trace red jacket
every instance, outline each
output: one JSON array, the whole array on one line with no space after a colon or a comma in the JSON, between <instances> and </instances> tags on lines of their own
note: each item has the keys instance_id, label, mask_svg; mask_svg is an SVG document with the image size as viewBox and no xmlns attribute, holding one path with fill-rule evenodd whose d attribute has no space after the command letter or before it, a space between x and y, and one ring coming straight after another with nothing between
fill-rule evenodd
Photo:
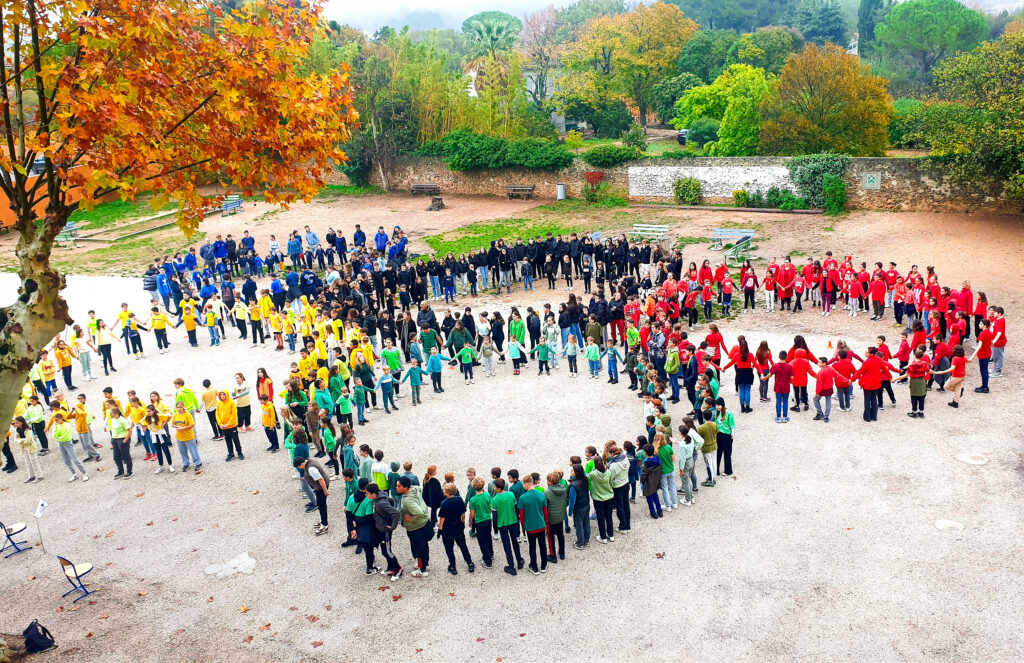
<instances>
[{"instance_id":1,"label":"red jacket","mask_svg":"<svg viewBox=\"0 0 1024 663\"><path fill-rule=\"evenodd\" d=\"M872 355L867 357L862 365L852 377L851 380L857 380L860 387L865 390L875 390L881 388L884 361L876 355Z\"/></svg>"}]
</instances>

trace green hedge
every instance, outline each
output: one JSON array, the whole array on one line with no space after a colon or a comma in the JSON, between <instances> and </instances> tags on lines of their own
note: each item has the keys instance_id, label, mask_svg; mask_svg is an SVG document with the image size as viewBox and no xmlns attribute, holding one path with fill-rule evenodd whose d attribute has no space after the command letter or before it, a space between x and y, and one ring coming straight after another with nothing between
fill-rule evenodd
<instances>
[{"instance_id":1,"label":"green hedge","mask_svg":"<svg viewBox=\"0 0 1024 663\"><path fill-rule=\"evenodd\" d=\"M806 201L789 190L776 187L771 187L766 193L758 190L750 194L742 190L733 192L734 201L737 201L737 194L741 193L747 197L745 206L749 208L777 209L786 210L807 209L809 206Z\"/></svg>"},{"instance_id":2,"label":"green hedge","mask_svg":"<svg viewBox=\"0 0 1024 663\"><path fill-rule=\"evenodd\" d=\"M602 145L584 152L581 158L587 163L593 166L603 168L612 167L627 161L636 159L640 157L640 151L632 147L623 147L612 145Z\"/></svg>"},{"instance_id":3,"label":"green hedge","mask_svg":"<svg viewBox=\"0 0 1024 663\"><path fill-rule=\"evenodd\" d=\"M818 208L824 207L824 176L828 174L843 178L850 162L850 157L845 155L826 153L793 157L788 164L789 171L799 194L811 207Z\"/></svg>"},{"instance_id":4,"label":"green hedge","mask_svg":"<svg viewBox=\"0 0 1024 663\"><path fill-rule=\"evenodd\" d=\"M839 214L845 211L847 199L845 182L842 177L831 174L825 174L823 177L823 189L824 207L826 214L833 215Z\"/></svg>"},{"instance_id":5,"label":"green hedge","mask_svg":"<svg viewBox=\"0 0 1024 663\"><path fill-rule=\"evenodd\" d=\"M426 156L443 156L449 169L455 171L512 167L557 171L569 167L574 157L561 141L536 138L527 138L510 140L498 137L486 136L458 129L438 141L430 141L421 146L417 153Z\"/></svg>"}]
</instances>

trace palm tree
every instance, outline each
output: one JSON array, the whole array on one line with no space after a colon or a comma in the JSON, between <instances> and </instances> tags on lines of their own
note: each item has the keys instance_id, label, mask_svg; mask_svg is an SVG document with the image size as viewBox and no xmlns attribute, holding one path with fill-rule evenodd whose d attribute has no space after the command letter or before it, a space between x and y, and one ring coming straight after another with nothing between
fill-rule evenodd
<instances>
[{"instance_id":1,"label":"palm tree","mask_svg":"<svg viewBox=\"0 0 1024 663\"><path fill-rule=\"evenodd\" d=\"M464 67L464 72L471 75L475 73L474 88L480 93L480 87L487 78L484 71L485 62L489 60L497 64L499 68L498 76L503 76L507 70L507 63L503 54L512 49L518 41L522 25L514 20L509 20L499 16L484 16L468 20L463 26L471 45L471 58Z\"/></svg>"}]
</instances>

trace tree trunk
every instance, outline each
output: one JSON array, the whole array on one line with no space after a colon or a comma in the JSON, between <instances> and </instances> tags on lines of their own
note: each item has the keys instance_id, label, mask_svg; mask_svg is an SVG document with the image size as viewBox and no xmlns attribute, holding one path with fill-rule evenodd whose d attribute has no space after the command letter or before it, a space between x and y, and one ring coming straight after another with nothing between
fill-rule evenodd
<instances>
[{"instance_id":1,"label":"tree trunk","mask_svg":"<svg viewBox=\"0 0 1024 663\"><path fill-rule=\"evenodd\" d=\"M378 142L376 125L374 116L371 113L371 123L372 137L374 144L375 160L376 160L382 187L386 192L390 189L383 165L383 160L380 146Z\"/></svg>"},{"instance_id":2,"label":"tree trunk","mask_svg":"<svg viewBox=\"0 0 1024 663\"><path fill-rule=\"evenodd\" d=\"M33 225L34 219L20 220L17 226L21 235L16 250L19 261L19 274L21 281L17 300L11 305L0 309L0 420L9 423L30 370L34 364L40 351L72 321L67 305L60 293L65 284L64 277L50 266L50 254L56 236L67 223L67 214L60 217L48 211L41 229L37 230Z\"/></svg>"}]
</instances>

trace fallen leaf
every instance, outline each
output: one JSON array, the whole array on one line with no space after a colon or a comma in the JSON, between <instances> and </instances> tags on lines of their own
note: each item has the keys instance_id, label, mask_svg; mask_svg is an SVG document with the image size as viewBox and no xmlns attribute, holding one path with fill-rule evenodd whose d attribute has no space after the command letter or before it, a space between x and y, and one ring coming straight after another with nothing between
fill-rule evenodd
<instances>
[{"instance_id":1,"label":"fallen leaf","mask_svg":"<svg viewBox=\"0 0 1024 663\"><path fill-rule=\"evenodd\" d=\"M257 489L253 490L251 492L252 495L256 495L260 493L261 492Z\"/></svg>"},{"instance_id":2,"label":"fallen leaf","mask_svg":"<svg viewBox=\"0 0 1024 663\"><path fill-rule=\"evenodd\" d=\"M172 519L172 522L176 522L180 519L177 517L176 517Z\"/></svg>"},{"instance_id":3,"label":"fallen leaf","mask_svg":"<svg viewBox=\"0 0 1024 663\"><path fill-rule=\"evenodd\" d=\"M450 597L454 597L455 595L455 593L454 592L450 592L449 595Z\"/></svg>"},{"instance_id":4,"label":"fallen leaf","mask_svg":"<svg viewBox=\"0 0 1024 663\"><path fill-rule=\"evenodd\" d=\"M319 647L323 645L323 642L321 641L313 641L312 644L313 648L315 648Z\"/></svg>"},{"instance_id":5,"label":"fallen leaf","mask_svg":"<svg viewBox=\"0 0 1024 663\"><path fill-rule=\"evenodd\" d=\"M291 611L297 611L298 609L297 607L293 606L288 609Z\"/></svg>"},{"instance_id":6,"label":"fallen leaf","mask_svg":"<svg viewBox=\"0 0 1024 663\"><path fill-rule=\"evenodd\" d=\"M479 637L475 640L478 642L482 642L486 639L482 637Z\"/></svg>"},{"instance_id":7,"label":"fallen leaf","mask_svg":"<svg viewBox=\"0 0 1024 663\"><path fill-rule=\"evenodd\" d=\"M179 628L177 631L178 634L183 634L185 631L185 629L183 628Z\"/></svg>"},{"instance_id":8,"label":"fallen leaf","mask_svg":"<svg viewBox=\"0 0 1024 663\"><path fill-rule=\"evenodd\" d=\"M155 521L150 521L146 523L146 526L153 526L154 522Z\"/></svg>"},{"instance_id":9,"label":"fallen leaf","mask_svg":"<svg viewBox=\"0 0 1024 663\"><path fill-rule=\"evenodd\" d=\"M420 653L424 650L421 648L417 648L416 650L415 648L415 653Z\"/></svg>"},{"instance_id":10,"label":"fallen leaf","mask_svg":"<svg viewBox=\"0 0 1024 663\"><path fill-rule=\"evenodd\" d=\"M94 633L90 631L90 632L87 633L85 637L89 638L93 637Z\"/></svg>"},{"instance_id":11,"label":"fallen leaf","mask_svg":"<svg viewBox=\"0 0 1024 663\"><path fill-rule=\"evenodd\" d=\"M855 529L852 527L847 527L846 529L847 531Z\"/></svg>"},{"instance_id":12,"label":"fallen leaf","mask_svg":"<svg viewBox=\"0 0 1024 663\"><path fill-rule=\"evenodd\" d=\"M101 467L97 468L97 471L101 471L100 472L108 470L107 469L107 467L103 466L105 467Z\"/></svg>"},{"instance_id":13,"label":"fallen leaf","mask_svg":"<svg viewBox=\"0 0 1024 663\"><path fill-rule=\"evenodd\" d=\"M211 526L214 528L219 528L219 524L216 524L216 523Z\"/></svg>"},{"instance_id":14,"label":"fallen leaf","mask_svg":"<svg viewBox=\"0 0 1024 663\"><path fill-rule=\"evenodd\" d=\"M142 497L146 493L142 492L140 492L135 494L135 497L138 498Z\"/></svg>"},{"instance_id":15,"label":"fallen leaf","mask_svg":"<svg viewBox=\"0 0 1024 663\"><path fill-rule=\"evenodd\" d=\"M95 600L89 600L88 603L88 605L95 605L99 602Z\"/></svg>"},{"instance_id":16,"label":"fallen leaf","mask_svg":"<svg viewBox=\"0 0 1024 663\"><path fill-rule=\"evenodd\" d=\"M331 605L327 605L325 606L324 606L327 611L331 611L332 610L332 606Z\"/></svg>"},{"instance_id":17,"label":"fallen leaf","mask_svg":"<svg viewBox=\"0 0 1024 663\"><path fill-rule=\"evenodd\" d=\"M393 595L392 598L394 602L396 602L402 598L402 595Z\"/></svg>"},{"instance_id":18,"label":"fallen leaf","mask_svg":"<svg viewBox=\"0 0 1024 663\"><path fill-rule=\"evenodd\" d=\"M263 632L270 629L271 625L272 624L268 623L258 628L260 629L257 629L261 632Z\"/></svg>"},{"instance_id":19,"label":"fallen leaf","mask_svg":"<svg viewBox=\"0 0 1024 663\"><path fill-rule=\"evenodd\" d=\"M99 617L99 619L107 619L109 618L109 614L104 614Z\"/></svg>"},{"instance_id":20,"label":"fallen leaf","mask_svg":"<svg viewBox=\"0 0 1024 663\"><path fill-rule=\"evenodd\" d=\"M138 594L140 596L145 596L149 593L147 591L143 590L141 591L139 591Z\"/></svg>"},{"instance_id":21,"label":"fallen leaf","mask_svg":"<svg viewBox=\"0 0 1024 663\"><path fill-rule=\"evenodd\" d=\"M126 549L126 547L124 546L119 546L121 547L117 547L116 550L121 551Z\"/></svg>"},{"instance_id":22,"label":"fallen leaf","mask_svg":"<svg viewBox=\"0 0 1024 663\"><path fill-rule=\"evenodd\" d=\"M520 632L519 637L525 637L526 635L526 633L521 633Z\"/></svg>"},{"instance_id":23,"label":"fallen leaf","mask_svg":"<svg viewBox=\"0 0 1024 663\"><path fill-rule=\"evenodd\" d=\"M391 588L388 586L384 585L386 586L379 586L378 589L380 591L384 591Z\"/></svg>"},{"instance_id":24,"label":"fallen leaf","mask_svg":"<svg viewBox=\"0 0 1024 663\"><path fill-rule=\"evenodd\" d=\"M271 639L276 638L277 632L275 632L269 637L273 638Z\"/></svg>"},{"instance_id":25,"label":"fallen leaf","mask_svg":"<svg viewBox=\"0 0 1024 663\"><path fill-rule=\"evenodd\" d=\"M113 531L111 531L104 535L104 538L109 538L113 536L115 532Z\"/></svg>"},{"instance_id":26,"label":"fallen leaf","mask_svg":"<svg viewBox=\"0 0 1024 663\"><path fill-rule=\"evenodd\" d=\"M497 657L496 660L497 663L501 663L502 659L503 661L502 657Z\"/></svg>"},{"instance_id":27,"label":"fallen leaf","mask_svg":"<svg viewBox=\"0 0 1024 663\"><path fill-rule=\"evenodd\" d=\"M196 531L198 532L202 532L205 530L202 528L200 528Z\"/></svg>"},{"instance_id":28,"label":"fallen leaf","mask_svg":"<svg viewBox=\"0 0 1024 663\"><path fill-rule=\"evenodd\" d=\"M61 613L65 611L65 609L63 606L59 606L56 610L57 613Z\"/></svg>"},{"instance_id":29,"label":"fallen leaf","mask_svg":"<svg viewBox=\"0 0 1024 663\"><path fill-rule=\"evenodd\" d=\"M665 553L663 552L658 552L660 553L655 553L656 558L659 559L664 559L665 555Z\"/></svg>"},{"instance_id":30,"label":"fallen leaf","mask_svg":"<svg viewBox=\"0 0 1024 663\"><path fill-rule=\"evenodd\" d=\"M115 563L111 562L107 562L106 565L108 567L113 565Z\"/></svg>"},{"instance_id":31,"label":"fallen leaf","mask_svg":"<svg viewBox=\"0 0 1024 663\"><path fill-rule=\"evenodd\" d=\"M243 643L251 643L254 638L254 636L250 635L243 639Z\"/></svg>"},{"instance_id":32,"label":"fallen leaf","mask_svg":"<svg viewBox=\"0 0 1024 663\"><path fill-rule=\"evenodd\" d=\"M213 602L214 601L214 597L212 596L210 596L207 601L209 602Z\"/></svg>"},{"instance_id":33,"label":"fallen leaf","mask_svg":"<svg viewBox=\"0 0 1024 663\"><path fill-rule=\"evenodd\" d=\"M244 605L240 608L240 613L245 613L249 611L250 609L248 606Z\"/></svg>"},{"instance_id":34,"label":"fallen leaf","mask_svg":"<svg viewBox=\"0 0 1024 663\"><path fill-rule=\"evenodd\" d=\"M318 617L314 615L309 615L305 618L311 623L316 623L314 622L319 621L319 617Z\"/></svg>"},{"instance_id":35,"label":"fallen leaf","mask_svg":"<svg viewBox=\"0 0 1024 663\"><path fill-rule=\"evenodd\" d=\"M29 581L35 580L36 578L36 576L34 575L28 578Z\"/></svg>"},{"instance_id":36,"label":"fallen leaf","mask_svg":"<svg viewBox=\"0 0 1024 663\"><path fill-rule=\"evenodd\" d=\"M514 455L515 453L515 451L510 449L511 450L507 450L506 453L508 455Z\"/></svg>"},{"instance_id":37,"label":"fallen leaf","mask_svg":"<svg viewBox=\"0 0 1024 663\"><path fill-rule=\"evenodd\" d=\"M71 608L71 611L75 611L79 610L80 606L75 606Z\"/></svg>"}]
</instances>

